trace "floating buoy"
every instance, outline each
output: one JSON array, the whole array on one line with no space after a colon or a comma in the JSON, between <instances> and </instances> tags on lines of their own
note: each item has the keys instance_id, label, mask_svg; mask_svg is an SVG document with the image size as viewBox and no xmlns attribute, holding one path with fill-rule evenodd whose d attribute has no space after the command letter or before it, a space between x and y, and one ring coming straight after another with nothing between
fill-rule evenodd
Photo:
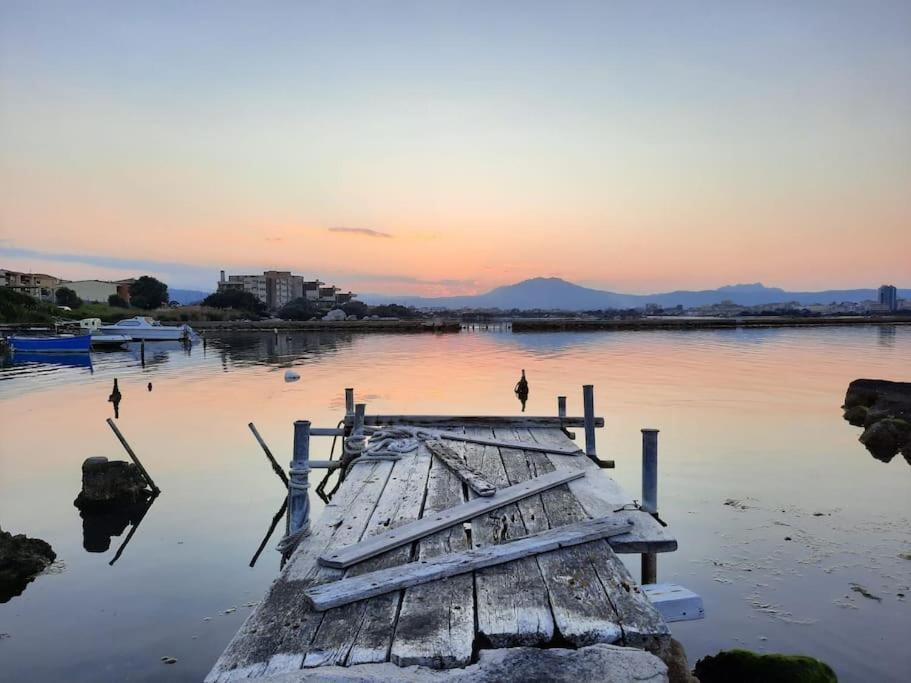
<instances>
[{"instance_id":1,"label":"floating buoy","mask_svg":"<svg viewBox=\"0 0 911 683\"><path fill-rule=\"evenodd\" d=\"M286 370L285 375L284 373L284 378L286 382L291 382L296 381L300 379L300 375L292 370Z\"/></svg>"}]
</instances>

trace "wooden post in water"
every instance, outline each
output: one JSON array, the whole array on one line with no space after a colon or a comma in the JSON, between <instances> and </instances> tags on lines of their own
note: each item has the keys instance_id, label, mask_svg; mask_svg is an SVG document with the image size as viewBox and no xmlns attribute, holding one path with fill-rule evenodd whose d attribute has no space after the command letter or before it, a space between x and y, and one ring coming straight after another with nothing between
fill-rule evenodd
<instances>
[{"instance_id":1,"label":"wooden post in water","mask_svg":"<svg viewBox=\"0 0 911 683\"><path fill-rule=\"evenodd\" d=\"M345 388L345 411L346 417L353 415L354 411L354 388Z\"/></svg>"},{"instance_id":2,"label":"wooden post in water","mask_svg":"<svg viewBox=\"0 0 911 683\"><path fill-rule=\"evenodd\" d=\"M288 497L289 501L288 514L289 523L288 529L290 535L308 527L310 522L310 510L308 493L309 463L310 421L304 420L299 420L294 422L294 430L293 453L290 470L289 491Z\"/></svg>"},{"instance_id":3,"label":"wooden post in water","mask_svg":"<svg viewBox=\"0 0 911 683\"><path fill-rule=\"evenodd\" d=\"M658 475L657 444L659 430L655 429L642 428L642 509L657 517L657 479ZM641 584L653 584L657 582L657 555L653 553L642 553L641 558Z\"/></svg>"},{"instance_id":4,"label":"wooden post in water","mask_svg":"<svg viewBox=\"0 0 911 683\"><path fill-rule=\"evenodd\" d=\"M583 385L583 392L584 423L585 445L585 454L591 458L597 458L595 440L595 421L594 408L593 385Z\"/></svg>"}]
</instances>

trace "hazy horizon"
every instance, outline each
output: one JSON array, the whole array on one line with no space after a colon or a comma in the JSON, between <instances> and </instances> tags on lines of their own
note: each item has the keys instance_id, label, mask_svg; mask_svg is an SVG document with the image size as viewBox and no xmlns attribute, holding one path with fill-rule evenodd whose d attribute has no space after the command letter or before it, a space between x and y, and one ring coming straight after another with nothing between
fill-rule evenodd
<instances>
[{"instance_id":1,"label":"hazy horizon","mask_svg":"<svg viewBox=\"0 0 911 683\"><path fill-rule=\"evenodd\" d=\"M911 3L805 2L790 6L765 4L388 2L150 3L10 1L0 7L0 260L4 267L78 278L116 278L149 272L180 288L212 289L219 273L286 269L365 293L433 296L473 294L536 276L556 276L597 289L633 293L714 288L727 283L756 282L801 291L911 284Z\"/></svg>"}]
</instances>

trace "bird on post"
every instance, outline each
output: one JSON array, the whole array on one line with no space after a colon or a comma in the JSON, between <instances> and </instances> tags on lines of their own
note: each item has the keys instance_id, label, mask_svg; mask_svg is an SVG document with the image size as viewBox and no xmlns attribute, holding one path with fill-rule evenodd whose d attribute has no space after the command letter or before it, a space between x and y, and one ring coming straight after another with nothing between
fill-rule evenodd
<instances>
[{"instance_id":1,"label":"bird on post","mask_svg":"<svg viewBox=\"0 0 911 683\"><path fill-rule=\"evenodd\" d=\"M522 404L522 412L524 412L529 393L529 387L524 368L521 372L521 376L514 389L514 392Z\"/></svg>"}]
</instances>

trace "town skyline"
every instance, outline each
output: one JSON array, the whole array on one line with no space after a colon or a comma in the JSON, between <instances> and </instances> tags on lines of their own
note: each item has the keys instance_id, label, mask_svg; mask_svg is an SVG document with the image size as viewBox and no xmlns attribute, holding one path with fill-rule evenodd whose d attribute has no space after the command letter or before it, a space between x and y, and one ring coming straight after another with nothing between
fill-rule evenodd
<instances>
[{"instance_id":1,"label":"town skyline","mask_svg":"<svg viewBox=\"0 0 911 683\"><path fill-rule=\"evenodd\" d=\"M508 3L273 4L267 12L231 3L190 7L87 2L78 4L8 3L0 23L0 258L7 269L57 272L66 278L125 277L144 270L181 287L202 288L221 267L236 272L278 269L317 275L362 292L432 296L471 294L536 276L556 276L592 287L635 293L716 287L723 283L766 282L790 289L811 290L911 282L911 47L906 39L911 5L883 1L874 13L857 3L808 3L792 6L708 4L697 11L670 3L648 8L635 3L524 3L521 13Z\"/></svg>"}]
</instances>

